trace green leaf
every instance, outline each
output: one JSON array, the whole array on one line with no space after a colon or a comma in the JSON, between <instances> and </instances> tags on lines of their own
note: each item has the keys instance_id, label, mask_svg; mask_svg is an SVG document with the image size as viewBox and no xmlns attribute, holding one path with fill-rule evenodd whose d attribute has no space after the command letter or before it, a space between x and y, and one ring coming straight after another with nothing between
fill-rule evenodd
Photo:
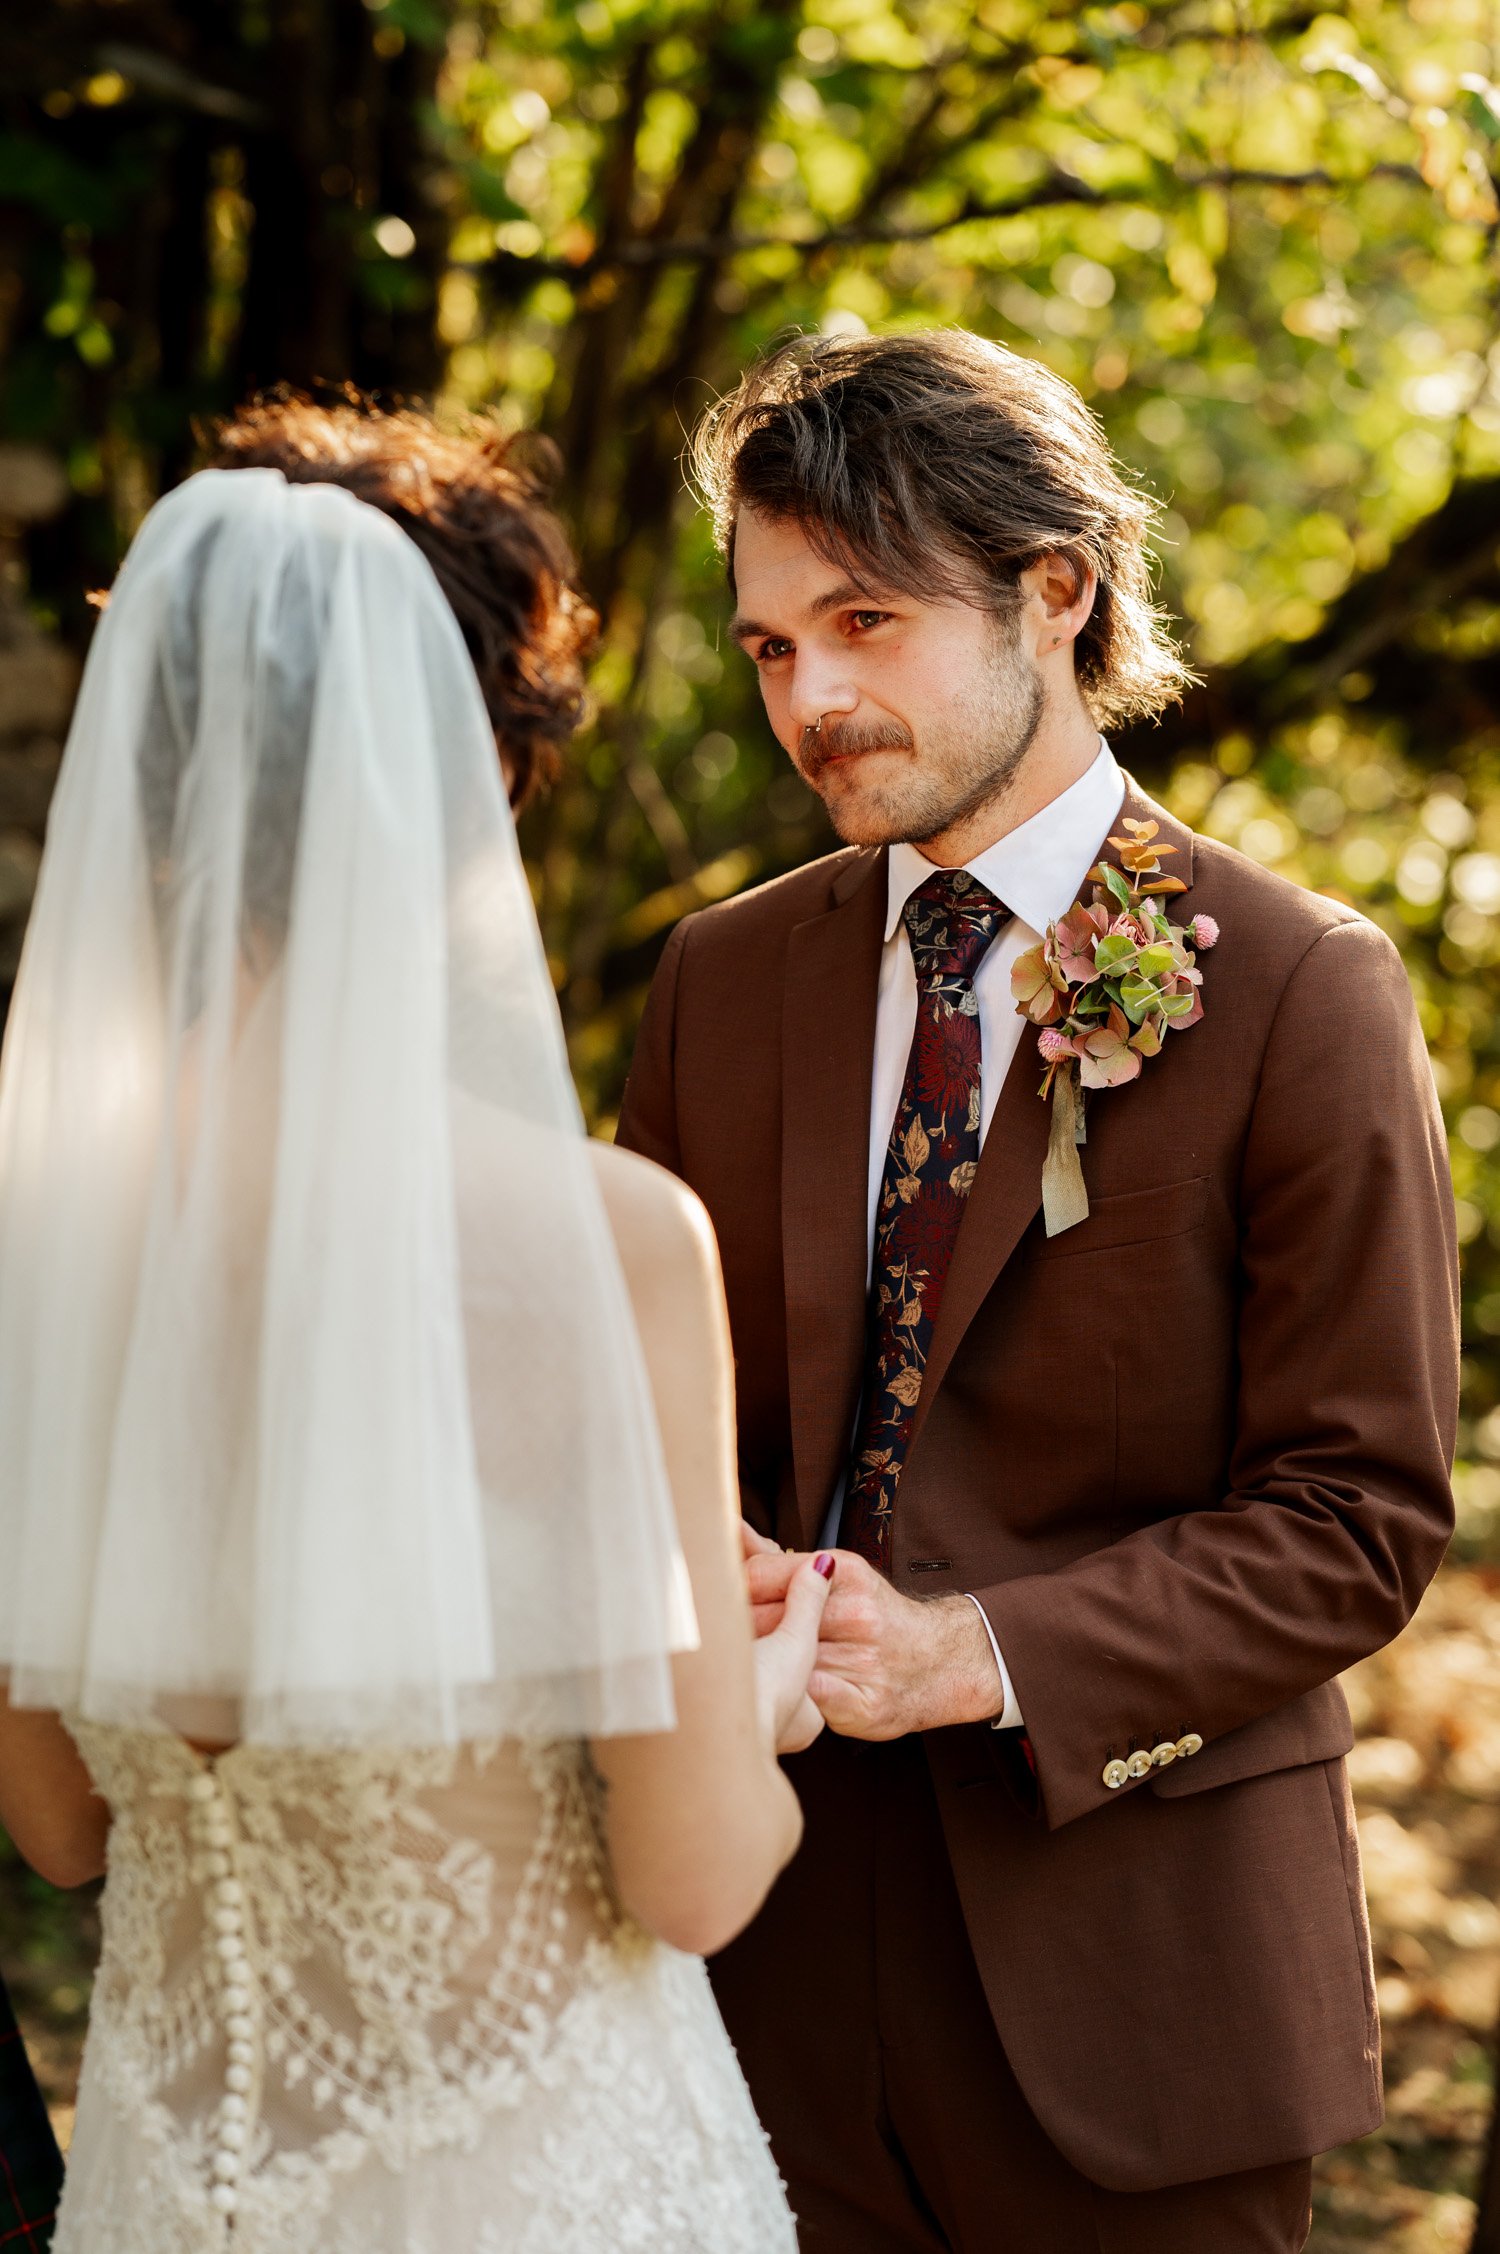
<instances>
[{"instance_id":1,"label":"green leaf","mask_svg":"<svg viewBox=\"0 0 1500 2254\"><path fill-rule=\"evenodd\" d=\"M1170 975L1176 969L1176 959L1170 946L1158 945L1145 946L1138 958L1138 968L1143 977L1155 979Z\"/></svg>"},{"instance_id":2,"label":"green leaf","mask_svg":"<svg viewBox=\"0 0 1500 2254\"><path fill-rule=\"evenodd\" d=\"M1167 1018L1174 1018L1188 1014L1192 1010L1195 996L1191 993L1161 996L1158 1007Z\"/></svg>"},{"instance_id":3,"label":"green leaf","mask_svg":"<svg viewBox=\"0 0 1500 2254\"><path fill-rule=\"evenodd\" d=\"M104 229L128 210L130 193L139 186L138 166L85 164L76 161L61 148L24 133L0 133L0 201L19 203L45 215L60 230L77 226Z\"/></svg>"},{"instance_id":4,"label":"green leaf","mask_svg":"<svg viewBox=\"0 0 1500 2254\"><path fill-rule=\"evenodd\" d=\"M1134 958L1136 950L1134 944L1127 936L1112 933L1099 941L1095 949L1095 961L1098 971L1105 973Z\"/></svg>"},{"instance_id":5,"label":"green leaf","mask_svg":"<svg viewBox=\"0 0 1500 2254\"><path fill-rule=\"evenodd\" d=\"M1500 92L1492 85L1484 84L1482 92L1478 85L1472 83L1463 89L1454 105L1470 125L1492 144L1500 141Z\"/></svg>"},{"instance_id":6,"label":"green leaf","mask_svg":"<svg viewBox=\"0 0 1500 2254\"><path fill-rule=\"evenodd\" d=\"M430 0L387 0L382 12L383 22L401 30L417 44L433 48L443 45L449 27L442 9Z\"/></svg>"},{"instance_id":7,"label":"green leaf","mask_svg":"<svg viewBox=\"0 0 1500 2254\"><path fill-rule=\"evenodd\" d=\"M1126 880L1121 871L1112 864L1101 864L1106 886L1116 901L1123 907L1128 905L1130 898L1130 889Z\"/></svg>"},{"instance_id":8,"label":"green leaf","mask_svg":"<svg viewBox=\"0 0 1500 2254\"><path fill-rule=\"evenodd\" d=\"M1119 1003L1133 1023L1139 1025L1147 1015L1159 1006L1161 999L1157 988L1148 980L1129 976L1120 983Z\"/></svg>"},{"instance_id":9,"label":"green leaf","mask_svg":"<svg viewBox=\"0 0 1500 2254\"><path fill-rule=\"evenodd\" d=\"M484 218L497 222L508 221L529 216L524 209L506 190L502 177L491 162L473 161L463 168L465 184L473 207Z\"/></svg>"}]
</instances>

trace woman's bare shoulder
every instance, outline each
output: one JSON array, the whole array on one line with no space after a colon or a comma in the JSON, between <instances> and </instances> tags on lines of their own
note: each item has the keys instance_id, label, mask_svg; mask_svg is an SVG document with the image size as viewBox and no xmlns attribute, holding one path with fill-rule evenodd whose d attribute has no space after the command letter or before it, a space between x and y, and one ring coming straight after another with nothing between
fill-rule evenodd
<instances>
[{"instance_id":1,"label":"woman's bare shoulder","mask_svg":"<svg viewBox=\"0 0 1500 2254\"><path fill-rule=\"evenodd\" d=\"M648 1290L656 1283L680 1287L689 1273L717 1288L718 1260L712 1225L702 1202L677 1177L650 1160L608 1144L591 1142L589 1148L611 1227L633 1290Z\"/></svg>"}]
</instances>

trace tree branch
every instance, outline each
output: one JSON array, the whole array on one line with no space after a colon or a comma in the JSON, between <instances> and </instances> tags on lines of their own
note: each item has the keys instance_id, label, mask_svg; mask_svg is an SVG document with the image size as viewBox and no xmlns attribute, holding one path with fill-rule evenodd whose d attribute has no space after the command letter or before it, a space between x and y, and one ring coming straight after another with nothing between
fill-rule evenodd
<instances>
[{"instance_id":1,"label":"tree branch","mask_svg":"<svg viewBox=\"0 0 1500 2254\"><path fill-rule=\"evenodd\" d=\"M635 238L576 261L498 252L467 270L512 282L522 278L560 279L581 288L603 270L710 263L767 248L790 248L808 260L828 250L928 241L967 225L1005 219L1040 209L1084 205L1097 208L1142 201L1146 188L1103 190L1069 175L1054 173L1003 203L967 203L941 219L912 223L875 221L827 230L814 236L797 236L769 230L670 239ZM1377 178L1393 178L1418 187L1426 187L1416 168L1391 161L1375 163L1359 176L1341 177L1320 169L1291 173L1259 169L1217 168L1172 175L1180 189L1261 187L1346 194Z\"/></svg>"},{"instance_id":2,"label":"tree branch","mask_svg":"<svg viewBox=\"0 0 1500 2254\"><path fill-rule=\"evenodd\" d=\"M1385 563L1358 576L1328 608L1322 627L1303 642L1263 644L1234 666L1210 670L1179 706L1154 723L1140 723L1111 737L1124 759L1144 776L1159 780L1183 757L1206 755L1225 735L1244 734L1259 742L1277 728L1348 701L1402 724L1413 762L1434 768L1452 764L1466 742L1490 730L1500 694L1500 649L1446 647L1444 629L1460 606L1500 607L1500 570L1494 530L1500 508L1500 477L1461 481L1437 510L1417 523L1394 547Z\"/></svg>"},{"instance_id":3,"label":"tree branch","mask_svg":"<svg viewBox=\"0 0 1500 2254\"><path fill-rule=\"evenodd\" d=\"M1250 168L1224 167L1176 175L1180 185L1188 188L1258 186L1299 190L1322 189L1341 194L1347 193L1376 178L1396 179L1410 185L1426 188L1428 184L1417 167L1392 160L1382 160L1372 164L1357 176L1337 176L1319 168L1295 173Z\"/></svg>"},{"instance_id":4,"label":"tree branch","mask_svg":"<svg viewBox=\"0 0 1500 2254\"><path fill-rule=\"evenodd\" d=\"M168 107L173 107L257 131L270 130L274 120L270 109L233 88L213 82L171 58L124 42L105 42L96 53L101 68L117 71L138 89Z\"/></svg>"}]
</instances>

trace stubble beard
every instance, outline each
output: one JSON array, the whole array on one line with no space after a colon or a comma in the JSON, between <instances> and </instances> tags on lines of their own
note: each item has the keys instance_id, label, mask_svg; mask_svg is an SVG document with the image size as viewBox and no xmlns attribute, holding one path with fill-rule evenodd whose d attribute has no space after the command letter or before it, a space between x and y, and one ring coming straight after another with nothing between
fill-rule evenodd
<instances>
[{"instance_id":1,"label":"stubble beard","mask_svg":"<svg viewBox=\"0 0 1500 2254\"><path fill-rule=\"evenodd\" d=\"M844 722L804 736L800 764L809 783L822 796L835 830L846 844L878 847L901 841L922 845L963 825L1004 799L1016 782L1039 729L1046 703L1041 680L1009 639L997 653L983 691L969 700L970 708L929 735L924 749L918 753L910 730L896 722L862 728ZM840 787L840 770L826 766L829 756L875 750L905 751L914 755L889 785L861 782L846 791Z\"/></svg>"}]
</instances>

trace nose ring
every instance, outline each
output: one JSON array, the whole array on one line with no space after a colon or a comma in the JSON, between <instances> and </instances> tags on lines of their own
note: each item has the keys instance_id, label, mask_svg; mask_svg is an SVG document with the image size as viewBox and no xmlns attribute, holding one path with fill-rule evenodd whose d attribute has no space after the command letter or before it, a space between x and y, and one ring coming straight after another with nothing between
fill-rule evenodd
<instances>
[{"instance_id":1,"label":"nose ring","mask_svg":"<svg viewBox=\"0 0 1500 2254\"><path fill-rule=\"evenodd\" d=\"M813 725L809 732L816 734L820 733L823 721L825 715L820 713L817 720Z\"/></svg>"}]
</instances>

